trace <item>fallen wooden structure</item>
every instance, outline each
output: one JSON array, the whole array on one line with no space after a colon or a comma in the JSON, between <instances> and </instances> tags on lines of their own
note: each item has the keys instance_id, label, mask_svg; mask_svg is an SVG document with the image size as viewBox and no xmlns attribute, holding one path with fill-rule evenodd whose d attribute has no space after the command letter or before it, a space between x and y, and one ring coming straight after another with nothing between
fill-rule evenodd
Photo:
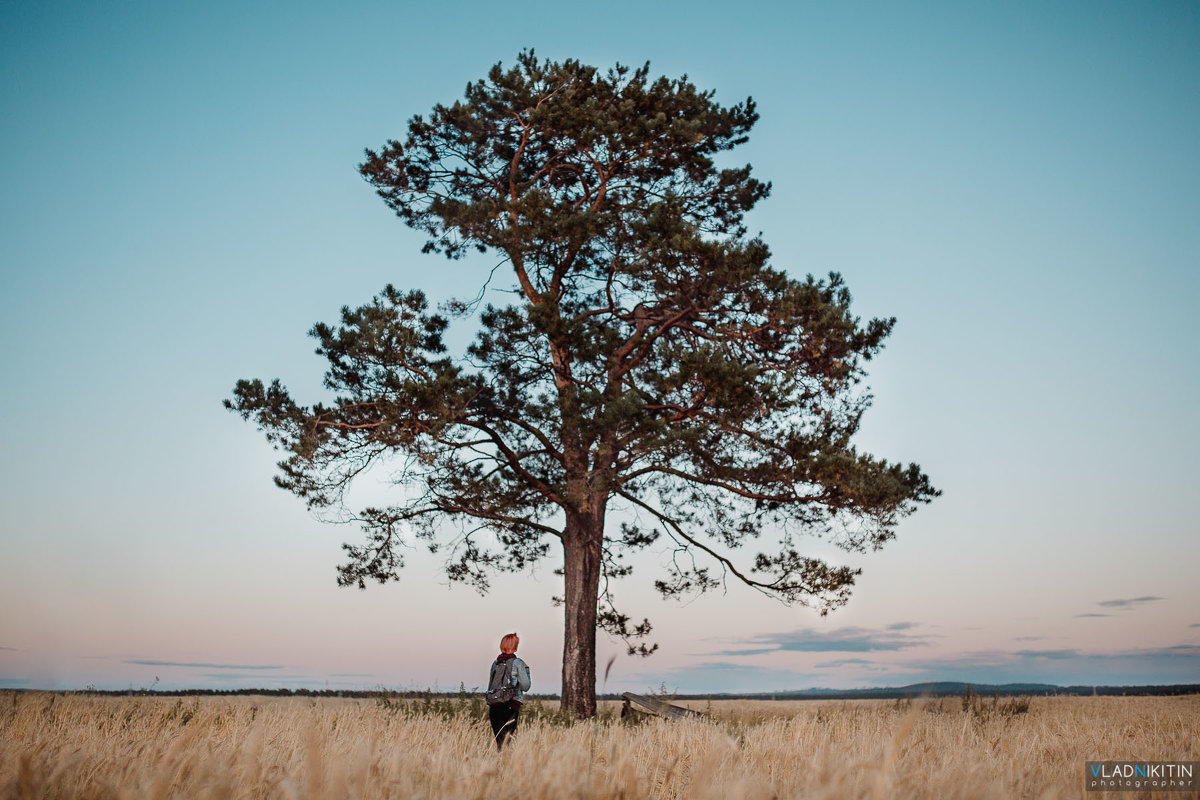
<instances>
[{"instance_id":1,"label":"fallen wooden structure","mask_svg":"<svg viewBox=\"0 0 1200 800\"><path fill-rule=\"evenodd\" d=\"M704 713L672 704L660 698L644 696L628 692L621 694L623 701L621 715L622 719L640 716L647 716L651 715L673 720L689 718L702 718L706 716Z\"/></svg>"}]
</instances>

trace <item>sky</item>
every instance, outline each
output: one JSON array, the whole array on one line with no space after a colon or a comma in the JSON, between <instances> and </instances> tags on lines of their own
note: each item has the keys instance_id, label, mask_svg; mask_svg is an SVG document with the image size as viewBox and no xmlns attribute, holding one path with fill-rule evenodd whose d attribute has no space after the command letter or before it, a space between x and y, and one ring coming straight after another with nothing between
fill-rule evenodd
<instances>
[{"instance_id":1,"label":"sky","mask_svg":"<svg viewBox=\"0 0 1200 800\"><path fill-rule=\"evenodd\" d=\"M531 46L539 56L606 66L650 62L652 74L687 77L728 105L753 96L762 118L732 163L748 163L774 190L747 219L791 275L843 273L862 318L896 316L898 326L867 376L875 400L856 442L875 456L920 464L944 495L903 522L885 550L860 557L814 548L811 552L864 569L850 604L824 618L736 585L686 602L662 601L651 587L669 553L647 551L614 592L624 612L653 621L659 652L640 660L600 633L601 690L728 692L892 686L930 680L1075 684L1200 683L1200 526L1195 520L1200 262L1200 6L1189 2L834 3L275 3L0 2L0 453L0 688L473 688L481 685L502 633L518 630L537 691L558 691L563 633L554 563L495 580L488 597L448 583L433 556L413 550L399 583L360 591L335 586L335 566L357 529L318 520L272 482L277 455L253 428L220 406L240 377L279 378L305 403L323 399L322 366L305 331L392 284L441 300L476 294L493 262L420 254L421 236L403 226L355 171L365 149L402 136L409 117L461 97L465 84ZM355 498L387 500L385 475L370 475ZM473 334L468 319L450 337L461 348Z\"/></svg>"}]
</instances>

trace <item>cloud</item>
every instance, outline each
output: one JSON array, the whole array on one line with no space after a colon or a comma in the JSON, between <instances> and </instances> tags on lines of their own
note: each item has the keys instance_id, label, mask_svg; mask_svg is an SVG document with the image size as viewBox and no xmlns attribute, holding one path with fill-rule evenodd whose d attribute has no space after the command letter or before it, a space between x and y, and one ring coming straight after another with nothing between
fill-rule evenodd
<instances>
[{"instance_id":1,"label":"cloud","mask_svg":"<svg viewBox=\"0 0 1200 800\"><path fill-rule=\"evenodd\" d=\"M817 669L830 669L848 667L860 667L874 669L882 669L875 662L867 659L857 658L847 658L817 663L813 667Z\"/></svg>"},{"instance_id":2,"label":"cloud","mask_svg":"<svg viewBox=\"0 0 1200 800\"><path fill-rule=\"evenodd\" d=\"M1076 614L1076 618L1107 618L1112 616L1111 614L1093 613Z\"/></svg>"},{"instance_id":3,"label":"cloud","mask_svg":"<svg viewBox=\"0 0 1200 800\"><path fill-rule=\"evenodd\" d=\"M215 681L269 681L273 684L284 682L301 682L307 685L316 685L321 682L306 675L265 675L257 673L218 672L220 673L201 673L199 677Z\"/></svg>"},{"instance_id":4,"label":"cloud","mask_svg":"<svg viewBox=\"0 0 1200 800\"><path fill-rule=\"evenodd\" d=\"M328 689L333 690L358 689L362 687L362 681L344 680L331 680L307 674L281 674L221 672L217 673L199 673L197 677L207 680L211 685L223 688L246 689L250 688L277 689L287 688L292 689Z\"/></svg>"},{"instance_id":5,"label":"cloud","mask_svg":"<svg viewBox=\"0 0 1200 800\"><path fill-rule=\"evenodd\" d=\"M888 625L885 629L892 631L899 631L911 629L917 627L919 624L912 622L901 622Z\"/></svg>"},{"instance_id":6,"label":"cloud","mask_svg":"<svg viewBox=\"0 0 1200 800\"><path fill-rule=\"evenodd\" d=\"M766 646L744 649L721 651L713 655L746 656L780 652L861 652L901 650L928 644L928 637L909 635L899 631L912 627L913 623L896 623L903 628L891 626L886 630L876 630L854 627L842 628L830 631L806 629L785 633L762 634L739 640L747 644L758 644Z\"/></svg>"},{"instance_id":7,"label":"cloud","mask_svg":"<svg viewBox=\"0 0 1200 800\"><path fill-rule=\"evenodd\" d=\"M1047 637L1039 636L1022 636L1013 638L1016 641L1036 641L1043 640Z\"/></svg>"},{"instance_id":8,"label":"cloud","mask_svg":"<svg viewBox=\"0 0 1200 800\"><path fill-rule=\"evenodd\" d=\"M748 692L765 693L802 690L818 686L838 688L893 687L926 682L955 681L973 684L1051 684L1063 686L1172 684L1195 683L1200 670L1200 644L1178 644L1173 646L1095 651L1068 648L1056 649L989 650L964 652L943 658L916 657L918 651L907 649L874 657L852 656L825 661L799 671L715 659L692 666L628 675L615 690L642 691L666 685L670 691L691 694Z\"/></svg>"},{"instance_id":9,"label":"cloud","mask_svg":"<svg viewBox=\"0 0 1200 800\"><path fill-rule=\"evenodd\" d=\"M0 651L5 651L18 652L17 648L7 647L0 647Z\"/></svg>"},{"instance_id":10,"label":"cloud","mask_svg":"<svg viewBox=\"0 0 1200 800\"><path fill-rule=\"evenodd\" d=\"M1098 605L1108 608L1132 608L1138 605L1164 600L1164 598L1156 596L1144 596L1128 599L1115 599L1098 602Z\"/></svg>"},{"instance_id":11,"label":"cloud","mask_svg":"<svg viewBox=\"0 0 1200 800\"><path fill-rule=\"evenodd\" d=\"M1200 628L1200 623L1194 623L1188 626L1191 628Z\"/></svg>"},{"instance_id":12,"label":"cloud","mask_svg":"<svg viewBox=\"0 0 1200 800\"><path fill-rule=\"evenodd\" d=\"M1062 685L1124 685L1192 683L1200 672L1200 645L1185 644L1155 648L1130 648L1105 652L1088 652L1072 649L1055 650L977 651L950 658L909 661L893 664L888 673L873 679L876 685L895 685L936 681L959 681L971 683L1046 683Z\"/></svg>"},{"instance_id":13,"label":"cloud","mask_svg":"<svg viewBox=\"0 0 1200 800\"><path fill-rule=\"evenodd\" d=\"M1020 657L1049 659L1058 660L1076 658L1080 655L1079 651L1074 649L1061 649L1059 650L1023 650L1014 652L1013 655Z\"/></svg>"},{"instance_id":14,"label":"cloud","mask_svg":"<svg viewBox=\"0 0 1200 800\"><path fill-rule=\"evenodd\" d=\"M352 677L367 678L374 677L374 673L330 673L328 677Z\"/></svg>"},{"instance_id":15,"label":"cloud","mask_svg":"<svg viewBox=\"0 0 1200 800\"><path fill-rule=\"evenodd\" d=\"M1186 644L1160 648L1155 648L1144 650L1136 650L1126 651L1129 653L1148 653L1162 655L1178 655L1200 657L1200 645Z\"/></svg>"},{"instance_id":16,"label":"cloud","mask_svg":"<svg viewBox=\"0 0 1200 800\"><path fill-rule=\"evenodd\" d=\"M273 670L284 669L279 665L246 665L178 662L143 659L125 660L123 663L148 666L178 667L208 669L231 670Z\"/></svg>"}]
</instances>

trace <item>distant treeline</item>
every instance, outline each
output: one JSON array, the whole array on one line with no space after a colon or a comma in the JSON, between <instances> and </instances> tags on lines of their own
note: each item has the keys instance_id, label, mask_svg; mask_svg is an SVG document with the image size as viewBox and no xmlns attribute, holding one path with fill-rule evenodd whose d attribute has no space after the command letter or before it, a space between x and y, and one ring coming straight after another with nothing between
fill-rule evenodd
<instances>
[{"instance_id":1,"label":"distant treeline","mask_svg":"<svg viewBox=\"0 0 1200 800\"><path fill-rule=\"evenodd\" d=\"M1056 686L1038 685L1034 686L1008 685L1002 686L964 683L955 685L915 686L844 690L807 690L788 692L721 694L680 694L675 697L681 700L726 699L765 700L892 699L920 697L939 697L960 696L968 693L983 696L1142 696L1164 696L1200 694L1200 684L1109 686Z\"/></svg>"},{"instance_id":2,"label":"distant treeline","mask_svg":"<svg viewBox=\"0 0 1200 800\"><path fill-rule=\"evenodd\" d=\"M1109 686L1057 686L1041 684L1012 684L1000 685L953 683L938 683L884 688L843 690L814 689L797 691L746 693L669 694L657 696L678 700L787 700L874 699L891 699L915 697L942 697L972 694L983 696L1164 696L1200 694L1200 684ZM102 690L90 688L81 690L41 690L14 688L5 691L22 692L51 691L58 694L109 696L237 696L373 698L407 699L418 700L433 698L470 697L480 692L474 690L434 691L373 689L369 690L296 689L280 688L198 689L165 690L153 689ZM532 699L558 700L560 696L556 694L527 695ZM598 700L621 700L621 694L598 695Z\"/></svg>"}]
</instances>

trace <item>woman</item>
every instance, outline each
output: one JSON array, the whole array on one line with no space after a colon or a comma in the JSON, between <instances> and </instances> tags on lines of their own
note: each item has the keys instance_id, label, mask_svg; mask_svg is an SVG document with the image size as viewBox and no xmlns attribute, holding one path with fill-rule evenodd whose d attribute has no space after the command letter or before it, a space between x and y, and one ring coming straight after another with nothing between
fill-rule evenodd
<instances>
[{"instance_id":1,"label":"woman","mask_svg":"<svg viewBox=\"0 0 1200 800\"><path fill-rule=\"evenodd\" d=\"M498 752L500 751L507 737L515 731L521 706L524 699L524 693L529 690L531 683L528 665L514 654L520 641L517 633L509 633L502 637L500 644L501 653L493 663L489 676L488 687L498 687L503 679L502 671L507 671L507 676L514 690L512 699L504 703L489 706L490 720Z\"/></svg>"}]
</instances>

